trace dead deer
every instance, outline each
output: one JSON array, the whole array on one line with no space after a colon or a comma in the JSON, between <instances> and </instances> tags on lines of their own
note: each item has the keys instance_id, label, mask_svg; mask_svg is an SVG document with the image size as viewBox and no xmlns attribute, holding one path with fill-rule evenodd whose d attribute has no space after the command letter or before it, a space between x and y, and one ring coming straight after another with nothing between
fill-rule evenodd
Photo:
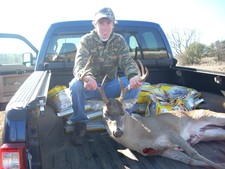
<instances>
[{"instance_id":1,"label":"dead deer","mask_svg":"<svg viewBox=\"0 0 225 169\"><path fill-rule=\"evenodd\" d=\"M215 163L206 158L198 153L191 145L198 143L200 141L225 140L225 113L218 113L207 110L194 110L189 112L175 111L161 114L157 116L141 117L135 117L131 115L125 110L123 105L124 101L124 97L129 87L124 87L120 81L121 89L121 94L119 99L109 99L105 96L104 89L104 79L99 91L105 104L103 108L103 118L106 124L106 127L109 134L114 140L128 148L135 151L145 156L162 156L194 166L209 166L218 169L224 169L225 167L224 163ZM144 81L148 72L144 73L142 64L141 66L142 74L140 77L140 81Z\"/></svg>"}]
</instances>

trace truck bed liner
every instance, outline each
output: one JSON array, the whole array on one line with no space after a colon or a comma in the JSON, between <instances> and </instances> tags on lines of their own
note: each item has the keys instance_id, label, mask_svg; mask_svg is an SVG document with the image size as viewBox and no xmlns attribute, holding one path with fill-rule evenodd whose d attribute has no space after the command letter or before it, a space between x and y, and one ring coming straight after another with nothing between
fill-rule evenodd
<instances>
[{"instance_id":1,"label":"truck bed liner","mask_svg":"<svg viewBox=\"0 0 225 169\"><path fill-rule=\"evenodd\" d=\"M42 159L42 168L45 169L172 169L203 169L203 167L196 167L184 164L167 158L161 157L146 157L139 154L133 151L132 152L138 160L138 161L130 159L121 153L116 150L126 148L112 140L109 136L105 130L100 131L88 132L86 138L86 143L80 146L72 146L70 143L70 134L65 134L63 127L63 120L55 115L54 111L48 107L45 115L39 117L39 129L41 134L40 139ZM214 162L225 162L224 158L225 154L225 141L213 141L211 142L202 142L195 145L194 147L198 152ZM46 120L50 122L46 123Z\"/></svg>"}]
</instances>

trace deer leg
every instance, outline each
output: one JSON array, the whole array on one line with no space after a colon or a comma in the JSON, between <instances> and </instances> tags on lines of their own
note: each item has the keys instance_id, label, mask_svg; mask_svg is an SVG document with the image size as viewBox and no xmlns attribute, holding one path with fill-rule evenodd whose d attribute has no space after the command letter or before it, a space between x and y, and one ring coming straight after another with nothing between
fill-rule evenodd
<instances>
[{"instance_id":1,"label":"deer leg","mask_svg":"<svg viewBox=\"0 0 225 169\"><path fill-rule=\"evenodd\" d=\"M172 143L176 144L182 148L188 155L191 159L196 160L198 160L204 162L209 166L213 167L217 169L221 169L225 167L223 165L223 167L219 164L213 162L201 155L193 148L181 137L175 133L170 133L170 139Z\"/></svg>"},{"instance_id":2,"label":"deer leg","mask_svg":"<svg viewBox=\"0 0 225 169\"><path fill-rule=\"evenodd\" d=\"M178 150L172 149L167 149L166 152L165 150L161 156L165 157L178 161L182 162L189 165L198 166L202 166L206 167L210 165L204 161L199 160L195 159L194 159L190 157L184 153ZM220 169L224 168L225 164L224 163L220 163L215 165L219 165L219 168L218 166L214 167Z\"/></svg>"},{"instance_id":3,"label":"deer leg","mask_svg":"<svg viewBox=\"0 0 225 169\"><path fill-rule=\"evenodd\" d=\"M198 129L196 129L194 133L191 133L191 135L189 139L186 141L192 146L201 141L212 141L217 140L217 141L221 140L225 140L225 126L221 126L210 124L208 125L207 125Z\"/></svg>"},{"instance_id":4,"label":"deer leg","mask_svg":"<svg viewBox=\"0 0 225 169\"><path fill-rule=\"evenodd\" d=\"M190 157L184 153L178 150L172 149L167 149L166 152L165 150L161 156L166 157L170 159L171 159L182 162L189 165L198 166L209 166L208 163L207 163L204 161L199 160L195 159L194 159Z\"/></svg>"}]
</instances>

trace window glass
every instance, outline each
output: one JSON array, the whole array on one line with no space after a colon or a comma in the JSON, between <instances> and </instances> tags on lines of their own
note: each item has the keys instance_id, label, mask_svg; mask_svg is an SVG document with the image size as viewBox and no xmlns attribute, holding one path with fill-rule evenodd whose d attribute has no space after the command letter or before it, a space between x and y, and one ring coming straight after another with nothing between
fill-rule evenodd
<instances>
[{"instance_id":1,"label":"window glass","mask_svg":"<svg viewBox=\"0 0 225 169\"><path fill-rule=\"evenodd\" d=\"M130 36L129 43L129 44L131 51L135 51L136 50L134 49L138 47L138 44L135 37L134 36Z\"/></svg>"},{"instance_id":2,"label":"window glass","mask_svg":"<svg viewBox=\"0 0 225 169\"><path fill-rule=\"evenodd\" d=\"M162 39L160 35L157 31L148 28L148 30L144 29L137 32L129 32L129 31L125 33L123 32L121 33L124 37L128 44L130 51L130 56L135 59L139 59L158 58L167 58L169 57L166 49Z\"/></svg>"},{"instance_id":3,"label":"window glass","mask_svg":"<svg viewBox=\"0 0 225 169\"><path fill-rule=\"evenodd\" d=\"M59 36L53 37L48 47L47 57L45 57L45 61L52 62L74 62L75 57L77 49L80 39L81 36L73 35L67 35L63 36Z\"/></svg>"},{"instance_id":4,"label":"window glass","mask_svg":"<svg viewBox=\"0 0 225 169\"><path fill-rule=\"evenodd\" d=\"M149 50L158 50L164 47L158 39L157 41L158 37L156 35L158 34L153 34L153 32L144 32L143 35L144 40L146 43L146 48Z\"/></svg>"},{"instance_id":5,"label":"window glass","mask_svg":"<svg viewBox=\"0 0 225 169\"><path fill-rule=\"evenodd\" d=\"M147 31L142 33L143 39L144 42L142 43L144 44L143 49L143 54L145 58L167 58L169 57L162 39L161 38L160 34L156 31Z\"/></svg>"},{"instance_id":6,"label":"window glass","mask_svg":"<svg viewBox=\"0 0 225 169\"><path fill-rule=\"evenodd\" d=\"M36 58L36 53L23 41L19 39L7 38L0 38L0 47L1 45L0 52L0 65L20 65L31 66L31 64L25 64L29 62L31 63L30 61L31 55L33 60L34 59Z\"/></svg>"}]
</instances>

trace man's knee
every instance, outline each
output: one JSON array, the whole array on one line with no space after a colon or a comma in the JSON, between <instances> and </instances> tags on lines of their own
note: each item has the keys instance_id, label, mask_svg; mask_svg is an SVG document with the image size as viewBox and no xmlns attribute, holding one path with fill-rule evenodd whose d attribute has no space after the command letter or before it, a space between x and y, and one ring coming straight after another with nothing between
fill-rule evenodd
<instances>
[{"instance_id":1,"label":"man's knee","mask_svg":"<svg viewBox=\"0 0 225 169\"><path fill-rule=\"evenodd\" d=\"M82 91L84 87L83 86L83 82L79 80L76 80L75 78L70 82L69 86L70 90L72 93L77 92L78 92Z\"/></svg>"},{"instance_id":2,"label":"man's knee","mask_svg":"<svg viewBox=\"0 0 225 169\"><path fill-rule=\"evenodd\" d=\"M141 86L140 88L134 89L129 90L126 95L125 97L125 101L127 99L137 99L138 98L141 91Z\"/></svg>"}]
</instances>

